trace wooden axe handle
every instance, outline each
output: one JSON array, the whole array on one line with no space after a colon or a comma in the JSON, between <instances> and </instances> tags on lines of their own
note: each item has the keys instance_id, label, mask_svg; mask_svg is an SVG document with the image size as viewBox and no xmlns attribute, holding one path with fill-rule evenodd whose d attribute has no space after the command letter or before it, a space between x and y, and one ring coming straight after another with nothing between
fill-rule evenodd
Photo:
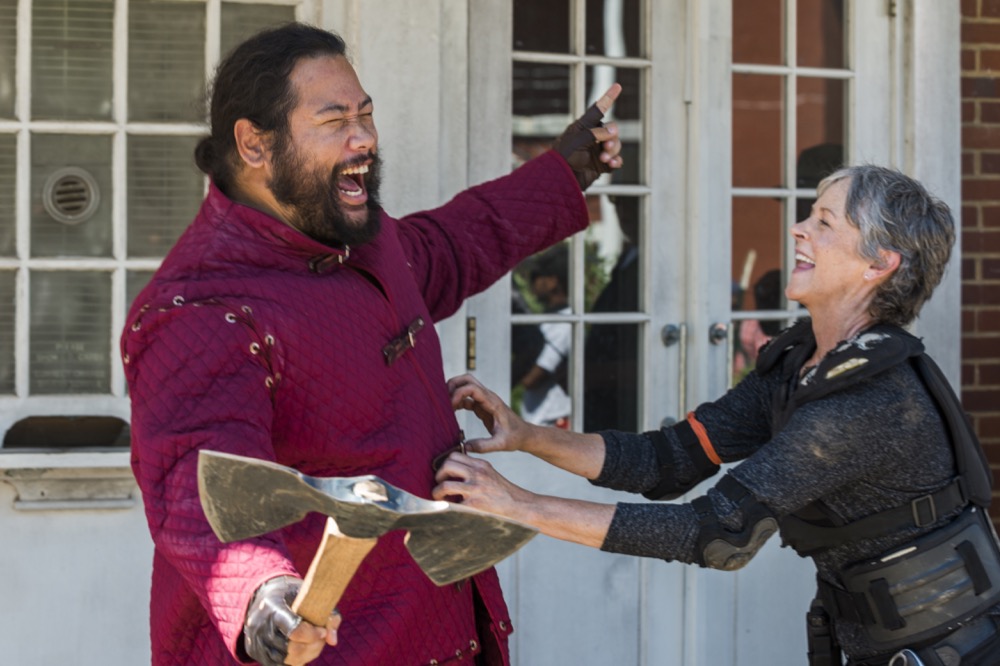
<instances>
[{"instance_id":1,"label":"wooden axe handle","mask_svg":"<svg viewBox=\"0 0 1000 666\"><path fill-rule=\"evenodd\" d=\"M377 542L377 538L356 538L347 536L341 533L334 519L328 517L324 536L300 589L290 609L313 625L325 627L331 614L361 562Z\"/></svg>"}]
</instances>

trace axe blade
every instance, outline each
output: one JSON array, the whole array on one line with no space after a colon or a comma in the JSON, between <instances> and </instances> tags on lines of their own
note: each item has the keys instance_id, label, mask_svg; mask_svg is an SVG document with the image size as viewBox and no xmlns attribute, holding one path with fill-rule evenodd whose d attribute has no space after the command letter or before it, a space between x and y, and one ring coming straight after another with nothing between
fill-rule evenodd
<instances>
[{"instance_id":1,"label":"axe blade","mask_svg":"<svg viewBox=\"0 0 1000 666\"><path fill-rule=\"evenodd\" d=\"M264 460L207 450L199 452L198 473L199 494L206 517L219 539L226 542L258 536L299 521L309 512L318 512L333 518L344 535L357 538L374 538L394 529L406 529L405 544L415 561L434 583L443 585L461 580L484 570L509 556L530 540L538 532L533 528L498 516L459 505L417 497L372 475L353 477L311 477L292 468Z\"/></svg>"}]
</instances>

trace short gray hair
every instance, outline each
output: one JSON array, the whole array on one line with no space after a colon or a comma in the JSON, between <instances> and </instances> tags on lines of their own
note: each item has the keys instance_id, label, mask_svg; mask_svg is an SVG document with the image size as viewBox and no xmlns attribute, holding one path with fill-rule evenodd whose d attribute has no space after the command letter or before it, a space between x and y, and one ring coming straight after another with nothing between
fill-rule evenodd
<instances>
[{"instance_id":1,"label":"short gray hair","mask_svg":"<svg viewBox=\"0 0 1000 666\"><path fill-rule=\"evenodd\" d=\"M873 165L858 165L839 169L822 180L818 187L818 195L838 181L848 179L845 216L860 230L859 254L874 263L881 262L879 250L895 251L902 257L898 269L878 287L869 306L869 312L877 322L905 326L913 320L942 279L955 238L955 225L949 207L926 190L922 184L897 170Z\"/></svg>"}]
</instances>

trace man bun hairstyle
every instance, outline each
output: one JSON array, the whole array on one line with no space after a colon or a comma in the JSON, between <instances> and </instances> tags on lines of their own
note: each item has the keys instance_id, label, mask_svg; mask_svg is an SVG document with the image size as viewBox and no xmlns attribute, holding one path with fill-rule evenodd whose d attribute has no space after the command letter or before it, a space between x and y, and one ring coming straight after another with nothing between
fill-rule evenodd
<instances>
[{"instance_id":1,"label":"man bun hairstyle","mask_svg":"<svg viewBox=\"0 0 1000 666\"><path fill-rule=\"evenodd\" d=\"M322 56L346 56L345 43L338 35L303 23L293 22L259 32L234 48L219 64L206 96L209 100L210 134L199 141L194 154L197 167L209 176L223 192L230 194L234 174L242 164L235 144L234 127L239 118L247 118L261 131L273 133L275 140L282 141L288 132L288 116L297 102L288 77L300 59Z\"/></svg>"}]
</instances>

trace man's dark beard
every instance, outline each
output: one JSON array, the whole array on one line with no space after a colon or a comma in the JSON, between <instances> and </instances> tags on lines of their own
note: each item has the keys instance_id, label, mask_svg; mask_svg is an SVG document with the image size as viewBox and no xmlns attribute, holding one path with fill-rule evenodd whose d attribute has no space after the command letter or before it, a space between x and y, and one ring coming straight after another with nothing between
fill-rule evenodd
<instances>
[{"instance_id":1,"label":"man's dark beard","mask_svg":"<svg viewBox=\"0 0 1000 666\"><path fill-rule=\"evenodd\" d=\"M380 180L381 158L373 151L362 159L336 165L331 174L318 170L307 172L303 160L286 137L275 141L272 148L274 157L273 176L268 187L278 202L293 209L293 218L289 222L309 237L328 245L359 246L372 240L380 231L380 204L378 198ZM367 217L361 224L353 222L345 215L339 197L338 180L344 170L370 160L369 171L363 176L367 195L366 205Z\"/></svg>"}]
</instances>

